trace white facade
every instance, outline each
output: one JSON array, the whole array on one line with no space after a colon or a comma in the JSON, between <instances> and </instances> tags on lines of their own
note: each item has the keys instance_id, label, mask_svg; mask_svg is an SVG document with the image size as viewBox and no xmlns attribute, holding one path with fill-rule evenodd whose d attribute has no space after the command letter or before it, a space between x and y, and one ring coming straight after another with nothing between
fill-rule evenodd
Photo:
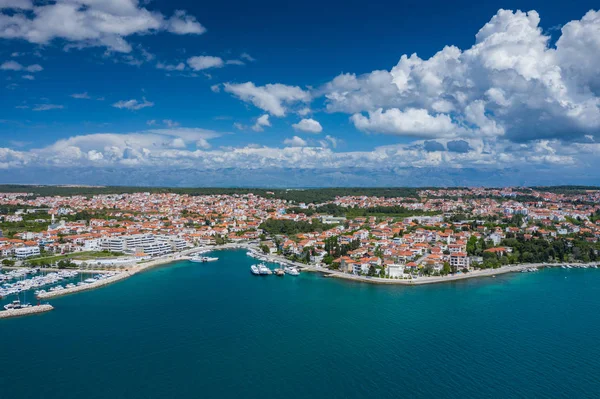
<instances>
[{"instance_id":1,"label":"white facade","mask_svg":"<svg viewBox=\"0 0 600 399\"><path fill-rule=\"evenodd\" d=\"M404 273L404 265L400 264L390 264L388 265L387 266L387 275L392 278L398 277L402 277Z\"/></svg>"},{"instance_id":2,"label":"white facade","mask_svg":"<svg viewBox=\"0 0 600 399\"><path fill-rule=\"evenodd\" d=\"M37 256L40 255L40 250L39 246L29 246L27 247L23 247L15 248L15 257L18 259L25 259L33 256Z\"/></svg>"},{"instance_id":3,"label":"white facade","mask_svg":"<svg viewBox=\"0 0 600 399\"><path fill-rule=\"evenodd\" d=\"M167 242L163 241L158 241L153 243L144 244L139 247L145 254L152 256L158 256L167 254L173 252L171 245Z\"/></svg>"}]
</instances>

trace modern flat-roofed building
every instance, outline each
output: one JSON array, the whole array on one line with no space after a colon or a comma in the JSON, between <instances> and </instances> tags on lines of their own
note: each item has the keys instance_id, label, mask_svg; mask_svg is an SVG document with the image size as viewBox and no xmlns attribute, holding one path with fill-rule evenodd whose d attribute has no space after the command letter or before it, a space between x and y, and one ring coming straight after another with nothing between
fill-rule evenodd
<instances>
[{"instance_id":1,"label":"modern flat-roofed building","mask_svg":"<svg viewBox=\"0 0 600 399\"><path fill-rule=\"evenodd\" d=\"M40 255L40 250L39 246L27 246L25 247L21 247L15 248L14 252L17 259L24 259Z\"/></svg>"}]
</instances>

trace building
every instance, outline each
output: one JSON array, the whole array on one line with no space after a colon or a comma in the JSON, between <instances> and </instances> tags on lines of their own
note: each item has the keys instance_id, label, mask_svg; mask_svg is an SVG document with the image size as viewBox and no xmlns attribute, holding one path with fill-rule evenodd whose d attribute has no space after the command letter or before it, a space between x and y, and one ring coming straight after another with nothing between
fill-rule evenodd
<instances>
[{"instance_id":1,"label":"building","mask_svg":"<svg viewBox=\"0 0 600 399\"><path fill-rule=\"evenodd\" d=\"M24 246L26 247L21 247L15 248L14 253L16 258L19 259L24 259L40 255L40 250L39 246Z\"/></svg>"},{"instance_id":2,"label":"building","mask_svg":"<svg viewBox=\"0 0 600 399\"><path fill-rule=\"evenodd\" d=\"M388 264L387 267L387 273L388 277L393 278L399 277L403 277L404 271L404 265L400 264Z\"/></svg>"},{"instance_id":3,"label":"building","mask_svg":"<svg viewBox=\"0 0 600 399\"><path fill-rule=\"evenodd\" d=\"M156 241L156 242L144 244L137 248L141 250L147 255L152 256L159 256L167 254L174 252L170 243L165 241Z\"/></svg>"},{"instance_id":4,"label":"building","mask_svg":"<svg viewBox=\"0 0 600 399\"><path fill-rule=\"evenodd\" d=\"M466 253L462 252L455 252L450 255L450 264L453 270L458 270L469 267L469 259Z\"/></svg>"}]
</instances>

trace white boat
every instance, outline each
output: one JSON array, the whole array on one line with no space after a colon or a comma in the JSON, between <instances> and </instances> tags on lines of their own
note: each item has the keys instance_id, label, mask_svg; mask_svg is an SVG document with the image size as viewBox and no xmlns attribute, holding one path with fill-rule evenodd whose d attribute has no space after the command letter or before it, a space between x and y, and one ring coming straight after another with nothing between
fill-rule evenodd
<instances>
[{"instance_id":1,"label":"white boat","mask_svg":"<svg viewBox=\"0 0 600 399\"><path fill-rule=\"evenodd\" d=\"M284 270L286 274L288 274L294 276L298 276L300 273L297 268L293 267L286 267Z\"/></svg>"},{"instance_id":2,"label":"white boat","mask_svg":"<svg viewBox=\"0 0 600 399\"><path fill-rule=\"evenodd\" d=\"M31 307L32 305L28 303L24 304L21 304L20 301L19 299L15 300L11 303L6 305L4 305L4 309L7 310L13 310L27 308Z\"/></svg>"},{"instance_id":3,"label":"white boat","mask_svg":"<svg viewBox=\"0 0 600 399\"><path fill-rule=\"evenodd\" d=\"M260 272L258 267L256 266L258 265L252 265L251 268L251 273L255 275L260 275Z\"/></svg>"},{"instance_id":4,"label":"white boat","mask_svg":"<svg viewBox=\"0 0 600 399\"><path fill-rule=\"evenodd\" d=\"M264 263L260 263L258 266L259 273L262 275L271 275L272 273L271 269L268 268Z\"/></svg>"},{"instance_id":5,"label":"white boat","mask_svg":"<svg viewBox=\"0 0 600 399\"><path fill-rule=\"evenodd\" d=\"M195 256L190 259L191 262L200 263L211 262L219 260L217 259L219 258L215 257L197 256Z\"/></svg>"}]
</instances>

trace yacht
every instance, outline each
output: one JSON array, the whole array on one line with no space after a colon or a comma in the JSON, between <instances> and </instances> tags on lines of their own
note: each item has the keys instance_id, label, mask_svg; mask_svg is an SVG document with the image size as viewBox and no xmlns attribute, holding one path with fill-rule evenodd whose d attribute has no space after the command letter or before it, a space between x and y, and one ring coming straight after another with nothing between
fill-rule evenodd
<instances>
[{"instance_id":1,"label":"yacht","mask_svg":"<svg viewBox=\"0 0 600 399\"><path fill-rule=\"evenodd\" d=\"M258 266L259 271L261 275L271 275L272 273L271 269L268 268L264 263L260 263Z\"/></svg>"},{"instance_id":2,"label":"yacht","mask_svg":"<svg viewBox=\"0 0 600 399\"><path fill-rule=\"evenodd\" d=\"M217 259L219 258L215 257L197 256L195 256L190 259L191 262L200 263L211 262L219 260Z\"/></svg>"},{"instance_id":3,"label":"yacht","mask_svg":"<svg viewBox=\"0 0 600 399\"><path fill-rule=\"evenodd\" d=\"M24 304L21 304L19 299L15 300L11 303L4 305L4 309L7 310L13 310L27 308L32 306L32 305L28 303Z\"/></svg>"},{"instance_id":4,"label":"yacht","mask_svg":"<svg viewBox=\"0 0 600 399\"><path fill-rule=\"evenodd\" d=\"M300 273L297 268L293 267L286 267L284 270L286 274L288 274L294 276L298 276Z\"/></svg>"},{"instance_id":5,"label":"yacht","mask_svg":"<svg viewBox=\"0 0 600 399\"><path fill-rule=\"evenodd\" d=\"M255 275L260 275L260 272L258 267L256 266L258 265L252 265L251 268L251 273Z\"/></svg>"}]
</instances>

